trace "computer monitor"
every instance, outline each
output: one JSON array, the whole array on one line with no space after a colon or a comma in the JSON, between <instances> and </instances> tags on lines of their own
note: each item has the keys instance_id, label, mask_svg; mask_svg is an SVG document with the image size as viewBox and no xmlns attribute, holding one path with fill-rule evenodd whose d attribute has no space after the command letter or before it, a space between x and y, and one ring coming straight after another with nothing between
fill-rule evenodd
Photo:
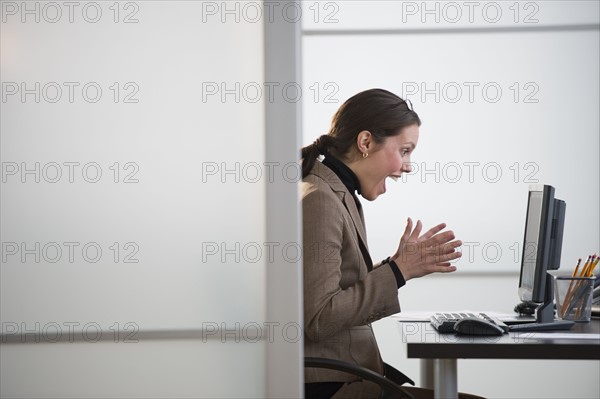
<instances>
[{"instance_id":1,"label":"computer monitor","mask_svg":"<svg viewBox=\"0 0 600 399\"><path fill-rule=\"evenodd\" d=\"M554 292L553 277L546 271L559 269L566 207L566 203L561 200L554 198L555 188L548 185L530 185L529 190L521 265L521 270L518 293L522 301L537 304L536 313L536 323L524 325L511 326L511 330L530 331L568 329L575 323L568 321L554 321Z\"/></svg>"}]
</instances>

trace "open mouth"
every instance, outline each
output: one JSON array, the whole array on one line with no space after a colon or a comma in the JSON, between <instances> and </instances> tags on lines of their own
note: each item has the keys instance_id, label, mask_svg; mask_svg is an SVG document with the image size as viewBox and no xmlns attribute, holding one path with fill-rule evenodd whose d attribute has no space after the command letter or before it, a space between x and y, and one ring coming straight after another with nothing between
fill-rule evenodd
<instances>
[{"instance_id":1,"label":"open mouth","mask_svg":"<svg viewBox=\"0 0 600 399\"><path fill-rule=\"evenodd\" d=\"M396 182L398 181L399 177L397 176L388 176L389 178Z\"/></svg>"}]
</instances>

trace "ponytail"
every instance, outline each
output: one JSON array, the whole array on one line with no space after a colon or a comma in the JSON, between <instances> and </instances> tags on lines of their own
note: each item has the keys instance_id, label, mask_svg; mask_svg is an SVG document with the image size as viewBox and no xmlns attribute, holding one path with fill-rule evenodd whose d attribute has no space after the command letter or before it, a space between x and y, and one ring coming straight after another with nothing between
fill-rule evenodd
<instances>
[{"instance_id":1,"label":"ponytail","mask_svg":"<svg viewBox=\"0 0 600 399\"><path fill-rule=\"evenodd\" d=\"M326 155L329 151L330 148L336 148L335 142L335 138L329 135L322 135L311 144L301 149L302 167L302 178L305 178L313 167L319 155Z\"/></svg>"}]
</instances>

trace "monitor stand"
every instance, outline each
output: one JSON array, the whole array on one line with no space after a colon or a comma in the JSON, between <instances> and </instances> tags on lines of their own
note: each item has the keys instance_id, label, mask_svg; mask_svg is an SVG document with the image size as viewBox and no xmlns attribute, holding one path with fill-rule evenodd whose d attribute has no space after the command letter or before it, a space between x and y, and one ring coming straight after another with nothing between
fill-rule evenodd
<instances>
[{"instance_id":1,"label":"monitor stand","mask_svg":"<svg viewBox=\"0 0 600 399\"><path fill-rule=\"evenodd\" d=\"M575 324L573 321L561 320L554 320L554 306L553 302L554 298L554 279L552 275L546 272L544 303L539 306L536 310L536 323L518 324L509 326L509 331L512 332L547 331L568 330Z\"/></svg>"}]
</instances>

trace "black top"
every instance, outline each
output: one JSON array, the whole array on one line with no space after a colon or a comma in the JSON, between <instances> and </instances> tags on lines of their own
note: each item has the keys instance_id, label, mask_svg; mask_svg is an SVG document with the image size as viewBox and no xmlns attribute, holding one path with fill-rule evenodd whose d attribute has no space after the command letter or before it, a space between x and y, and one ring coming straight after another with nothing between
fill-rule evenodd
<instances>
[{"instance_id":1,"label":"black top","mask_svg":"<svg viewBox=\"0 0 600 399\"><path fill-rule=\"evenodd\" d=\"M359 194L361 194L360 188L360 184L358 178L354 172L344 163L333 156L329 154L326 155L322 163L326 166L332 170L340 179L347 188L350 193L354 196L355 191Z\"/></svg>"},{"instance_id":2,"label":"black top","mask_svg":"<svg viewBox=\"0 0 600 399\"><path fill-rule=\"evenodd\" d=\"M356 193L361 194L360 187L360 183L355 173L345 164L330 154L327 154L323 160L322 163L333 171L341 180L353 197L358 209L361 209L362 207ZM389 264L391 269L394 273L398 289L407 283L406 282L399 268L395 262L388 257L388 258L382 262ZM368 269L372 270L372 266ZM369 263L370 259L366 261Z\"/></svg>"}]
</instances>

